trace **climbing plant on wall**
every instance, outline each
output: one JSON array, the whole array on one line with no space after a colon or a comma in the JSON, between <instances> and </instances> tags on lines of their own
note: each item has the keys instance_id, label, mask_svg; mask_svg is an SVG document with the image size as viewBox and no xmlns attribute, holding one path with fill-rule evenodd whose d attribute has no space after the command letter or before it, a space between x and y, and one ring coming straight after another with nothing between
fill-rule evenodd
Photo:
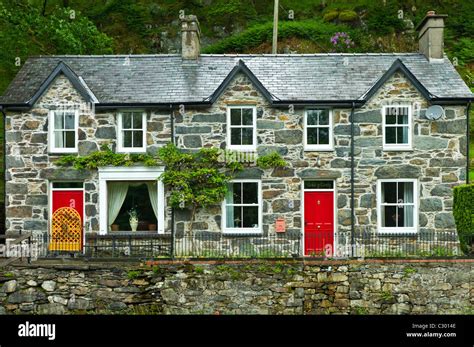
<instances>
[{"instance_id":1,"label":"climbing plant on wall","mask_svg":"<svg viewBox=\"0 0 474 347\"><path fill-rule=\"evenodd\" d=\"M193 221L196 209L219 204L224 198L227 191L227 185L237 172L242 171L247 166L253 165L251 161L244 163L234 160L224 160L230 156L222 156L222 151L215 148L203 148L198 151L183 151L170 143L159 149L157 157L147 154L130 154L116 153L104 146L101 150L85 156L68 155L62 157L55 162L59 166L70 166L78 170L92 170L106 166L131 166L137 164L142 164L146 166L165 166L165 171L158 179L162 180L170 193L169 203L172 207L181 208L191 208ZM274 152L257 158L256 165L262 169L268 169L278 167L284 167L288 165L278 153Z\"/></svg>"}]
</instances>

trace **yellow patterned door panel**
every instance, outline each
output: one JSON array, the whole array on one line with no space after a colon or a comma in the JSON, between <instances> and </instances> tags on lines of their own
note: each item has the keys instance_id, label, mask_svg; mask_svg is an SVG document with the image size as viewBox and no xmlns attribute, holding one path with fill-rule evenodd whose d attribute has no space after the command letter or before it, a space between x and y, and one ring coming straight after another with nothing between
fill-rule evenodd
<instances>
[{"instance_id":1,"label":"yellow patterned door panel","mask_svg":"<svg viewBox=\"0 0 474 347\"><path fill-rule=\"evenodd\" d=\"M49 247L50 250L61 251L82 251L82 224L81 217L75 209L70 207L62 207L53 212L52 220L51 241Z\"/></svg>"}]
</instances>

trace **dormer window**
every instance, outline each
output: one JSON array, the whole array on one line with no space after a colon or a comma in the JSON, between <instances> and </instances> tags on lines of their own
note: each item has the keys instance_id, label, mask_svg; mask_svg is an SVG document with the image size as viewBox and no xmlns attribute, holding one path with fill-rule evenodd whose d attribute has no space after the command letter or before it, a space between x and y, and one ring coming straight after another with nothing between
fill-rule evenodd
<instances>
[{"instance_id":1,"label":"dormer window","mask_svg":"<svg viewBox=\"0 0 474 347\"><path fill-rule=\"evenodd\" d=\"M78 112L75 110L62 110L60 111L56 110L49 113L49 148L51 153L75 153L78 149L77 143L78 137Z\"/></svg>"},{"instance_id":2,"label":"dormer window","mask_svg":"<svg viewBox=\"0 0 474 347\"><path fill-rule=\"evenodd\" d=\"M308 109L305 111L304 122L304 147L306 151L327 151L333 149L333 136L332 115L332 111L328 109Z\"/></svg>"},{"instance_id":3,"label":"dormer window","mask_svg":"<svg viewBox=\"0 0 474 347\"><path fill-rule=\"evenodd\" d=\"M256 134L256 106L229 106L227 110L227 148L233 150L243 150L252 151L256 150L257 139Z\"/></svg>"},{"instance_id":4,"label":"dormer window","mask_svg":"<svg viewBox=\"0 0 474 347\"><path fill-rule=\"evenodd\" d=\"M124 111L118 114L118 128L117 147L119 152L146 152L146 112L130 111Z\"/></svg>"},{"instance_id":5,"label":"dormer window","mask_svg":"<svg viewBox=\"0 0 474 347\"><path fill-rule=\"evenodd\" d=\"M412 114L410 105L395 105L393 106L384 106L383 111L383 149L391 151L410 150L412 149Z\"/></svg>"}]
</instances>

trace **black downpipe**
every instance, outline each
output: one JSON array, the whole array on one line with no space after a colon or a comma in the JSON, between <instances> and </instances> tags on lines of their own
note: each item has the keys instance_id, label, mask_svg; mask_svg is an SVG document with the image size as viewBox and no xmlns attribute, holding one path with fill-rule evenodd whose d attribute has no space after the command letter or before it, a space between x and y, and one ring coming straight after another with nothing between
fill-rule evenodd
<instances>
[{"instance_id":1,"label":"black downpipe","mask_svg":"<svg viewBox=\"0 0 474 347\"><path fill-rule=\"evenodd\" d=\"M6 189L6 120L7 116L2 106L0 106L0 111L2 114L3 136L3 162L2 166L3 176L3 183L4 187L3 200L4 200L3 209L4 210L0 212L4 215L1 221L0 219L0 234L6 234L6 204L7 200ZM5 243L5 239L0 239L0 244Z\"/></svg>"},{"instance_id":2,"label":"black downpipe","mask_svg":"<svg viewBox=\"0 0 474 347\"><path fill-rule=\"evenodd\" d=\"M355 189L355 169L354 165L355 149L354 139L355 133L355 123L354 116L355 102L353 102L351 112L351 253L353 258L355 255L354 249L355 225L355 207L354 203L355 199L354 195Z\"/></svg>"},{"instance_id":3,"label":"black downpipe","mask_svg":"<svg viewBox=\"0 0 474 347\"><path fill-rule=\"evenodd\" d=\"M466 147L467 152L466 153L467 160L466 167L466 184L470 183L469 177L470 161L469 153L470 149L470 114L471 100L467 105L466 113L467 117L467 132Z\"/></svg>"},{"instance_id":4,"label":"black downpipe","mask_svg":"<svg viewBox=\"0 0 474 347\"><path fill-rule=\"evenodd\" d=\"M172 259L174 259L175 251L174 247L175 245L175 211L174 207L171 207L171 244L170 255ZM172 104L170 104L170 112L171 132L171 143L175 145L175 140L174 113Z\"/></svg>"}]
</instances>

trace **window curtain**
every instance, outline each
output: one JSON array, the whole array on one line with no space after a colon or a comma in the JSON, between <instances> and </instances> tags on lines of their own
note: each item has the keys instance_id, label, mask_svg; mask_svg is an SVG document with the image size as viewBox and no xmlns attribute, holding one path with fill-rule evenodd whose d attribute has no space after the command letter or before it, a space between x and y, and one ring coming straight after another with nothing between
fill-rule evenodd
<instances>
[{"instance_id":1,"label":"window curtain","mask_svg":"<svg viewBox=\"0 0 474 347\"><path fill-rule=\"evenodd\" d=\"M413 225L413 215L414 211L413 210L413 205L409 204L411 205L405 205L404 212L404 227L412 227ZM413 197L413 184L411 183L404 183L404 202L405 204L414 202Z\"/></svg>"},{"instance_id":2,"label":"window curtain","mask_svg":"<svg viewBox=\"0 0 474 347\"><path fill-rule=\"evenodd\" d=\"M117 217L124 202L127 195L128 189L128 183L124 182L108 182L108 221L109 231L111 230L111 226Z\"/></svg>"},{"instance_id":3,"label":"window curtain","mask_svg":"<svg viewBox=\"0 0 474 347\"><path fill-rule=\"evenodd\" d=\"M155 182L147 182L148 191L151 204L155 215L158 221L158 198L157 183Z\"/></svg>"},{"instance_id":4,"label":"window curtain","mask_svg":"<svg viewBox=\"0 0 474 347\"><path fill-rule=\"evenodd\" d=\"M65 132L61 131L55 131L54 134L55 147L58 148L62 148L66 147L64 142Z\"/></svg>"},{"instance_id":5,"label":"window curtain","mask_svg":"<svg viewBox=\"0 0 474 347\"><path fill-rule=\"evenodd\" d=\"M226 227L230 228L234 227L234 220L233 191L233 184L229 184L225 199L226 207Z\"/></svg>"}]
</instances>

